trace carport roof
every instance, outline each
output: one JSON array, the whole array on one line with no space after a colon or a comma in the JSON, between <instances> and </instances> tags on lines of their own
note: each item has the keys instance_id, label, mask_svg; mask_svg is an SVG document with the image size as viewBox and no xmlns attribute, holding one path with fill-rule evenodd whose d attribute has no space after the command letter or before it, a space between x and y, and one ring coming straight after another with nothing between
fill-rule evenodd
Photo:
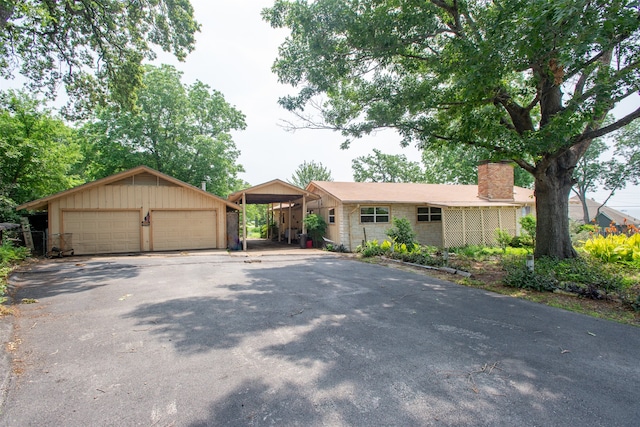
<instances>
[{"instance_id":1,"label":"carport roof","mask_svg":"<svg viewBox=\"0 0 640 427\"><path fill-rule=\"evenodd\" d=\"M308 200L315 200L320 198L320 196L280 180L277 179L261 184L233 193L227 197L229 201L238 204L242 203L243 195L245 195L246 204L263 204L291 202L298 200L304 197Z\"/></svg>"},{"instance_id":2,"label":"carport roof","mask_svg":"<svg viewBox=\"0 0 640 427\"><path fill-rule=\"evenodd\" d=\"M94 187L105 185L143 173L147 173L154 175L175 185L199 192L208 197L214 198L222 202L229 207L233 209L238 209L237 205L233 204L222 198L178 179L165 174L146 166L140 166L100 179L39 199L17 206L16 210L28 209L35 210L47 209L49 202L58 198L67 196L80 191L85 191Z\"/></svg>"}]
</instances>

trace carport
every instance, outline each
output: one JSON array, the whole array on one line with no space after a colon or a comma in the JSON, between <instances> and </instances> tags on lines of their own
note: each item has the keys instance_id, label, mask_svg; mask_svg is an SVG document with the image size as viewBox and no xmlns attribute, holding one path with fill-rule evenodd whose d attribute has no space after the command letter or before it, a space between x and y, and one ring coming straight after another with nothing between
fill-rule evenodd
<instances>
[{"instance_id":1,"label":"carport","mask_svg":"<svg viewBox=\"0 0 640 427\"><path fill-rule=\"evenodd\" d=\"M281 226L285 223L286 227L287 244L291 244L293 230L292 226L293 220L292 213L295 206L301 206L302 217L299 221L302 228L302 234L306 234L306 228L303 221L306 211L306 205L307 201L320 199L320 196L307 191L277 179L236 192L228 196L229 201L242 206L243 219L242 224L243 250L247 251L246 204L266 204L272 207L269 211L273 214L273 208L277 203L281 214L286 209L288 217L284 218L279 214L277 223ZM268 223L271 223L272 218L268 218Z\"/></svg>"}]
</instances>

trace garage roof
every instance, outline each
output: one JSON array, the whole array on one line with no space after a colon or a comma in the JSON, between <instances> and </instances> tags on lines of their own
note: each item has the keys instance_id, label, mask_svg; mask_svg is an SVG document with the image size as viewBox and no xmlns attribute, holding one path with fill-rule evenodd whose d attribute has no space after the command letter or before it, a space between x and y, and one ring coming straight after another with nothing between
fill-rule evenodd
<instances>
[{"instance_id":1,"label":"garage roof","mask_svg":"<svg viewBox=\"0 0 640 427\"><path fill-rule=\"evenodd\" d=\"M307 191L278 179L277 179L255 186L233 193L227 197L229 201L238 204L242 203L243 195L245 195L247 204L265 204L286 202L289 203L304 197L308 200L315 200L320 198L320 196Z\"/></svg>"},{"instance_id":2,"label":"garage roof","mask_svg":"<svg viewBox=\"0 0 640 427\"><path fill-rule=\"evenodd\" d=\"M219 200L232 209L238 209L238 206L220 197L187 183L146 166L139 166L98 180L96 180L70 189L39 199L17 206L16 210L28 209L33 210L40 210L47 209L49 202L58 198L67 196L76 192L85 191L94 187L116 183L120 181L128 182L130 177L132 186L135 182L135 176L144 176L146 182L150 174L160 180L162 180L174 185L190 189L212 198Z\"/></svg>"}]
</instances>

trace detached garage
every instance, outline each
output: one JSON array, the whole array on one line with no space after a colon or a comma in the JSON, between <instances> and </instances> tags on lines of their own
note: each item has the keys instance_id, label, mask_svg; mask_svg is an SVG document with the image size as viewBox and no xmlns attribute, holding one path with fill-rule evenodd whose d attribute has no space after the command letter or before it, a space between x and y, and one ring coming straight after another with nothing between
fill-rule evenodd
<instances>
[{"instance_id":1,"label":"detached garage","mask_svg":"<svg viewBox=\"0 0 640 427\"><path fill-rule=\"evenodd\" d=\"M133 252L226 248L227 244L226 226L227 212L237 212L236 205L203 190L144 166L136 168L47 197L21 205L16 209L48 210L48 221L49 249L62 241L78 255L87 254L122 253Z\"/></svg>"}]
</instances>

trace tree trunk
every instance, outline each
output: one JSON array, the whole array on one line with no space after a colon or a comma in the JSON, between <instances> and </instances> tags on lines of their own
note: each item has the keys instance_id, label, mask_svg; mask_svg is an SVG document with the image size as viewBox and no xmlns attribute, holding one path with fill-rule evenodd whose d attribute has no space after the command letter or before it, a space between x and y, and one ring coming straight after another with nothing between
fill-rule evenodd
<instances>
[{"instance_id":1,"label":"tree trunk","mask_svg":"<svg viewBox=\"0 0 640 427\"><path fill-rule=\"evenodd\" d=\"M571 167L567 167L557 159L553 159L545 170L540 170L535 173L536 221L536 235L535 258L550 257L558 259L575 258L577 254L572 244L569 231L568 201L573 181Z\"/></svg>"}]
</instances>

